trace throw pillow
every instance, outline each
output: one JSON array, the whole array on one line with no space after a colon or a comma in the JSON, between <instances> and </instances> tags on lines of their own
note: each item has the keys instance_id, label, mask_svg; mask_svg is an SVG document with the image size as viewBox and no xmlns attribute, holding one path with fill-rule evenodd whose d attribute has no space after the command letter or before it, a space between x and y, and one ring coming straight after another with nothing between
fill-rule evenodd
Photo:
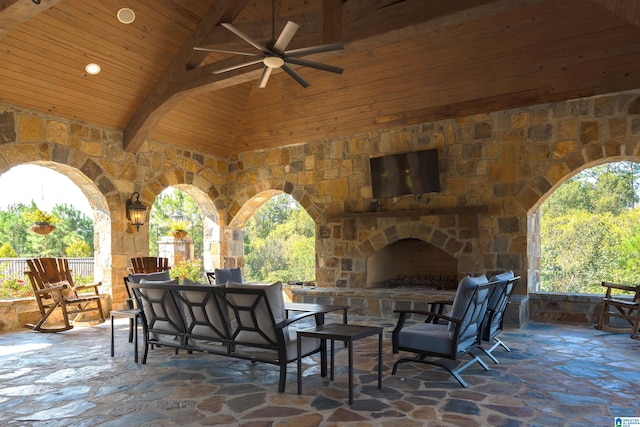
<instances>
[{"instance_id":1,"label":"throw pillow","mask_svg":"<svg viewBox=\"0 0 640 427\"><path fill-rule=\"evenodd\" d=\"M227 283L228 281L232 281L236 283L242 283L243 281L242 276L242 272L240 268L222 269L217 269L217 267L214 271L215 279L215 285L221 285Z\"/></svg>"},{"instance_id":2,"label":"throw pillow","mask_svg":"<svg viewBox=\"0 0 640 427\"><path fill-rule=\"evenodd\" d=\"M58 287L56 286L66 285L62 290L62 299L64 301L77 298L77 295L75 291L71 286L69 282L65 280L66 281L62 281L54 283L44 283L46 288ZM55 291L50 294L54 300L57 302L61 301L60 292Z\"/></svg>"}]
</instances>

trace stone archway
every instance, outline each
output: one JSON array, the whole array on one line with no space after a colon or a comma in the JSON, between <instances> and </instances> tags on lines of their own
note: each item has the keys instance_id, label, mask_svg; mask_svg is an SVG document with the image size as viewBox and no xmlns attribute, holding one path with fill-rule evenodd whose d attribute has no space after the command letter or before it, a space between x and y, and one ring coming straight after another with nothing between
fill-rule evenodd
<instances>
[{"instance_id":1,"label":"stone archway","mask_svg":"<svg viewBox=\"0 0 640 427\"><path fill-rule=\"evenodd\" d=\"M106 199L94 182L79 170L71 166L50 161L39 160L13 165L0 173L5 173L11 168L30 164L53 170L63 175L71 180L80 190L86 198L92 210L94 229L94 277L96 281L100 281L103 285L100 290L103 293L112 294L111 271L111 266L109 262L111 258L111 222L108 205Z\"/></svg>"},{"instance_id":2,"label":"stone archway","mask_svg":"<svg viewBox=\"0 0 640 427\"><path fill-rule=\"evenodd\" d=\"M541 208L545 201L556 191L570 179L576 175L584 171L604 164L620 162L624 161L636 163L640 163L640 158L634 155L632 156L619 156L604 158L597 161L587 162L564 176L556 182L547 192L542 195L538 201L527 213L528 234L529 246L528 244L529 270L529 290L532 292L541 292L541 284L542 254L541 227Z\"/></svg>"},{"instance_id":3,"label":"stone archway","mask_svg":"<svg viewBox=\"0 0 640 427\"><path fill-rule=\"evenodd\" d=\"M233 217L224 231L223 244L223 264L225 268L244 267L244 227L246 223L252 216L256 210L272 197L281 194L287 194L295 200L316 223L316 240L318 235L317 220L320 211L318 207L304 189L285 182L281 189L269 188L267 181L244 189L241 193L240 199L231 204L234 208L234 212Z\"/></svg>"},{"instance_id":4,"label":"stone archway","mask_svg":"<svg viewBox=\"0 0 640 427\"><path fill-rule=\"evenodd\" d=\"M177 184L172 186L184 192L194 199L200 208L203 218L203 267L205 271L212 271L216 268L220 268L222 264L221 255L221 229L218 214L213 202L208 195L198 188L192 185L186 184Z\"/></svg>"}]
</instances>

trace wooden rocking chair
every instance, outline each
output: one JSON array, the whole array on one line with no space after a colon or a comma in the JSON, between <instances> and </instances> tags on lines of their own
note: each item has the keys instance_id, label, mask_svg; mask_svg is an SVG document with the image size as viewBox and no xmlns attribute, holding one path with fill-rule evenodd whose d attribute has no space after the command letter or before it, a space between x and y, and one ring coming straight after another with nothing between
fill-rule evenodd
<instances>
[{"instance_id":1,"label":"wooden rocking chair","mask_svg":"<svg viewBox=\"0 0 640 427\"><path fill-rule=\"evenodd\" d=\"M596 329L612 332L625 333L631 333L631 338L637 339L640 325L640 285L634 286L625 285L608 282L602 282L602 286L606 289L605 295L602 301L602 307L598 323L595 326ZM613 319L622 319L618 324ZM613 294L614 289L619 294Z\"/></svg>"},{"instance_id":2,"label":"wooden rocking chair","mask_svg":"<svg viewBox=\"0 0 640 427\"><path fill-rule=\"evenodd\" d=\"M170 270L170 268L168 265L168 258L158 257L137 257L131 258L131 262L134 274L147 274L156 272L160 272Z\"/></svg>"},{"instance_id":3,"label":"wooden rocking chair","mask_svg":"<svg viewBox=\"0 0 640 427\"><path fill-rule=\"evenodd\" d=\"M77 320L83 313L97 311L101 322L105 321L98 289L101 283L75 286L73 280L72 273L69 268L67 259L61 258L39 258L27 260L29 270L25 272L32 285L41 316L37 323L24 325L40 332L58 332L68 330L73 328L72 322ZM45 323L57 308L61 308L64 325L46 328ZM74 316L71 321L70 316Z\"/></svg>"}]
</instances>

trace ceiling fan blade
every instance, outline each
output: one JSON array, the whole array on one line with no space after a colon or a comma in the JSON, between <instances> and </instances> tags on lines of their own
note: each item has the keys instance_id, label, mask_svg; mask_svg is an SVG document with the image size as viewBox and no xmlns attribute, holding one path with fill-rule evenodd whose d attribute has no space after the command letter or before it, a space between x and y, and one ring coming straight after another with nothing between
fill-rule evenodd
<instances>
[{"instance_id":1,"label":"ceiling fan blade","mask_svg":"<svg viewBox=\"0 0 640 427\"><path fill-rule=\"evenodd\" d=\"M224 53L241 55L250 56L262 56L262 54L254 53L243 52L226 50L213 48L199 47L194 47L193 50L211 52Z\"/></svg>"},{"instance_id":2,"label":"ceiling fan blade","mask_svg":"<svg viewBox=\"0 0 640 427\"><path fill-rule=\"evenodd\" d=\"M306 88L310 85L303 77L287 64L285 63L281 68L294 79L302 86Z\"/></svg>"},{"instance_id":3,"label":"ceiling fan blade","mask_svg":"<svg viewBox=\"0 0 640 427\"><path fill-rule=\"evenodd\" d=\"M310 47L290 50L285 52L285 57L299 57L319 53L340 50L344 48L343 43L332 43L330 44L321 45Z\"/></svg>"},{"instance_id":4,"label":"ceiling fan blade","mask_svg":"<svg viewBox=\"0 0 640 427\"><path fill-rule=\"evenodd\" d=\"M263 58L258 58L260 59L257 59L246 62L240 64L227 67L217 70L212 71L213 74L220 74L226 72L231 71L248 66L260 63L262 62Z\"/></svg>"},{"instance_id":5,"label":"ceiling fan blade","mask_svg":"<svg viewBox=\"0 0 640 427\"><path fill-rule=\"evenodd\" d=\"M266 66L265 66L262 73L258 83L258 88L265 88L267 84L267 82L270 76L273 69L273 68Z\"/></svg>"},{"instance_id":6,"label":"ceiling fan blade","mask_svg":"<svg viewBox=\"0 0 640 427\"><path fill-rule=\"evenodd\" d=\"M253 46L257 49L263 52L268 54L272 53L271 51L238 29L232 25L225 23L221 23L221 25L238 36Z\"/></svg>"},{"instance_id":7,"label":"ceiling fan blade","mask_svg":"<svg viewBox=\"0 0 640 427\"><path fill-rule=\"evenodd\" d=\"M340 67L329 65L317 62L304 59L296 58L290 58L288 57L284 59L286 62L307 67L313 68L338 74L342 74L344 69Z\"/></svg>"},{"instance_id":8,"label":"ceiling fan blade","mask_svg":"<svg viewBox=\"0 0 640 427\"><path fill-rule=\"evenodd\" d=\"M291 21L288 21L273 46L273 50L278 53L282 54L292 39L299 27L299 25Z\"/></svg>"}]
</instances>

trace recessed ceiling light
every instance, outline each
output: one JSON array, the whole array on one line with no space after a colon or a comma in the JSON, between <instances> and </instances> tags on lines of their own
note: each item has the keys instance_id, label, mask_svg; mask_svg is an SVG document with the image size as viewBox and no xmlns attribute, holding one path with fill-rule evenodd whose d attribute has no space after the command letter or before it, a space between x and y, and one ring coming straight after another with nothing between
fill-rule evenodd
<instances>
[{"instance_id":1,"label":"recessed ceiling light","mask_svg":"<svg viewBox=\"0 0 640 427\"><path fill-rule=\"evenodd\" d=\"M120 22L124 24L128 24L132 23L135 19L135 13L132 9L128 8L121 8L117 13L117 17Z\"/></svg>"},{"instance_id":2,"label":"recessed ceiling light","mask_svg":"<svg viewBox=\"0 0 640 427\"><path fill-rule=\"evenodd\" d=\"M98 64L94 63L90 63L86 65L85 69L87 73L91 75L95 75L99 73L101 71L101 67Z\"/></svg>"}]
</instances>

